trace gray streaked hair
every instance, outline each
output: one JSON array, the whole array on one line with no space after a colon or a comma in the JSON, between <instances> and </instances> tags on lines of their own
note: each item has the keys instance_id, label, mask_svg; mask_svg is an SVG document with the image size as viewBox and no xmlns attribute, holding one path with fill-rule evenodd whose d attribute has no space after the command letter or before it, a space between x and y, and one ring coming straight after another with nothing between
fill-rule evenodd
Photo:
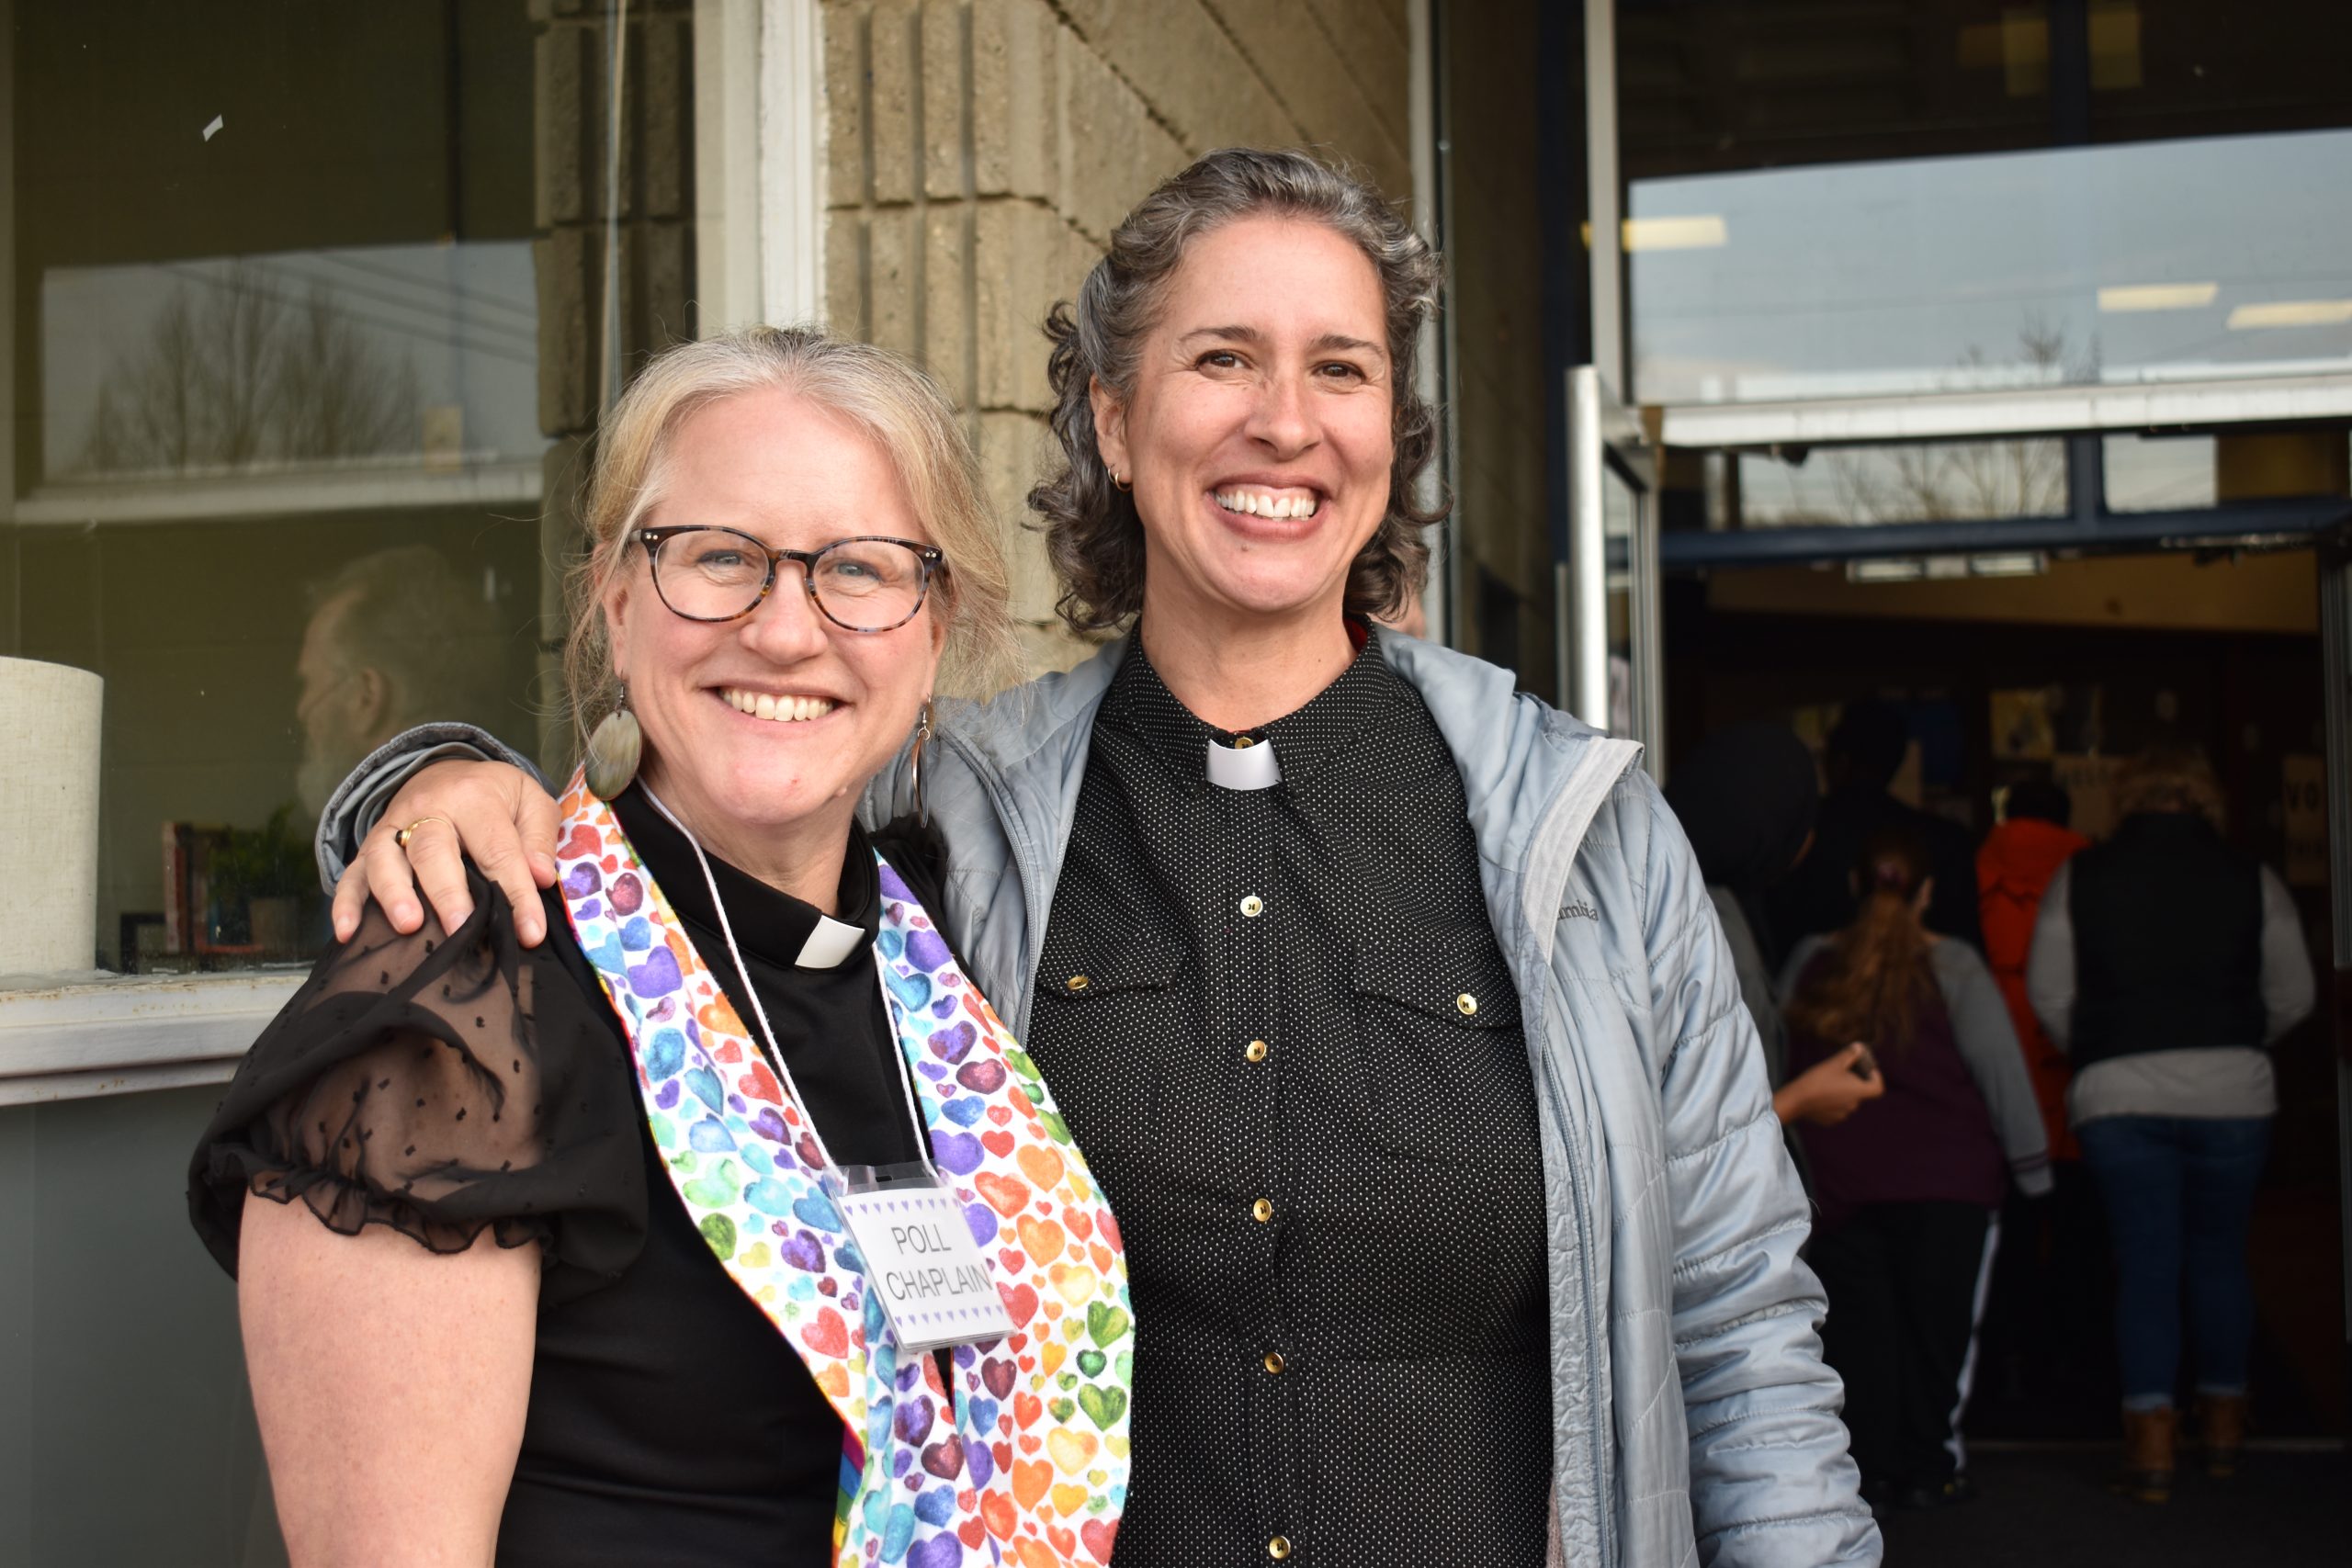
<instances>
[{"instance_id":1,"label":"gray streaked hair","mask_svg":"<svg viewBox=\"0 0 2352 1568\"><path fill-rule=\"evenodd\" d=\"M389 694L386 736L430 719L459 718L503 730L513 716L503 664L497 658L503 630L479 581L471 581L440 550L420 543L388 547L348 560L332 575L310 585L305 599L313 621L328 616L322 629L333 656L345 670L373 669L384 678Z\"/></svg>"},{"instance_id":2,"label":"gray streaked hair","mask_svg":"<svg viewBox=\"0 0 2352 1568\"><path fill-rule=\"evenodd\" d=\"M976 458L951 402L929 375L886 349L807 329L761 325L677 344L652 357L603 419L582 511L587 547L567 581L571 626L564 651L566 694L578 735L583 738L621 697L601 604L605 590L625 563L630 536L663 493L669 446L681 424L696 411L733 395L771 389L790 392L842 417L884 449L945 563L926 607L944 616L947 629L941 672L942 691L985 696L1018 676L1022 663L1010 616L1011 581L1001 524L985 501Z\"/></svg>"},{"instance_id":3,"label":"gray streaked hair","mask_svg":"<svg viewBox=\"0 0 2352 1568\"><path fill-rule=\"evenodd\" d=\"M1057 400L1050 422L1065 457L1064 467L1032 489L1028 502L1045 519L1049 558L1062 587L1057 611L1074 631L1110 631L1129 620L1142 606L1145 564L1140 522L1131 496L1116 488L1100 451L1089 394L1097 380L1124 401L1132 396L1138 355L1191 240L1238 220L1264 214L1319 221L1356 245L1378 274L1384 300L1393 400L1391 482L1384 519L1351 566L1344 604L1349 613L1383 617L1401 611L1423 580L1429 553L1421 531L1447 515L1448 501L1424 510L1414 502L1415 485L1437 451L1435 412L1419 392L1415 377L1419 330L1435 308L1442 267L1433 251L1366 178L1303 152L1230 148L1210 152L1159 185L1113 230L1106 255L1088 274L1074 303L1057 303L1047 319L1049 380Z\"/></svg>"}]
</instances>

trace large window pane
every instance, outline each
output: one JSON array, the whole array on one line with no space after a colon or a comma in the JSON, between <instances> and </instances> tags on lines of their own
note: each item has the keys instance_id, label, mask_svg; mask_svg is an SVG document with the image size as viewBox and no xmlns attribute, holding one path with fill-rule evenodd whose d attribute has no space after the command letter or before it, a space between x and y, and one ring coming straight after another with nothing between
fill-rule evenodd
<instances>
[{"instance_id":1,"label":"large window pane","mask_svg":"<svg viewBox=\"0 0 2352 1568\"><path fill-rule=\"evenodd\" d=\"M1979 520L2064 515L2070 507L2064 443L2055 440L2023 438L1999 441L1831 448L1785 457L1757 453L1730 454L1711 470L1719 488L1708 509L1714 525L1755 528Z\"/></svg>"},{"instance_id":2,"label":"large window pane","mask_svg":"<svg viewBox=\"0 0 2352 1568\"><path fill-rule=\"evenodd\" d=\"M328 6L281 0L197 6L164 0L80 6L0 2L13 135L0 210L12 295L0 545L0 655L91 670L105 678L96 921L85 951L105 969L201 971L308 958L325 932L308 840L330 786L379 741L425 717L469 717L535 754L556 731L548 662L579 454L604 391L603 321L618 303L620 366L693 327L687 0L633 6L620 114L607 112L613 59L603 10L485 0L444 5ZM607 161L615 122L627 156ZM605 256L624 268L605 290Z\"/></svg>"},{"instance_id":3,"label":"large window pane","mask_svg":"<svg viewBox=\"0 0 2352 1568\"><path fill-rule=\"evenodd\" d=\"M2352 364L2352 206L2343 199L2344 169L2352 166L2352 103L2316 41L2342 23L2333 0L2288 0L2256 7L2154 6L2125 0L2052 6L2001 0L1631 0L1621 7L1621 79L1634 392L1645 402L1755 400L2154 379L2342 371Z\"/></svg>"},{"instance_id":4,"label":"large window pane","mask_svg":"<svg viewBox=\"0 0 2352 1568\"><path fill-rule=\"evenodd\" d=\"M2343 199L2345 171L2352 168L2352 130L1906 162L1858 164L1634 182L1629 234L1638 395L1650 401L1770 400L2180 378L2343 371L2352 367L2352 203Z\"/></svg>"}]
</instances>

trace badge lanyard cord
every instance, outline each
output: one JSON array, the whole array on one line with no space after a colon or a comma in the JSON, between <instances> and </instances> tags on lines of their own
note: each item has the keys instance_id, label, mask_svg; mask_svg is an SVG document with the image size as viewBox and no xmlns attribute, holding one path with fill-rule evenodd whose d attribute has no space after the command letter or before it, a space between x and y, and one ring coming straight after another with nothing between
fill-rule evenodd
<instances>
[{"instance_id":1,"label":"badge lanyard cord","mask_svg":"<svg viewBox=\"0 0 2352 1568\"><path fill-rule=\"evenodd\" d=\"M809 1135L822 1159L829 1186L845 1186L845 1179L818 1129L807 1100L800 1095L778 1044L766 1012L737 943L727 910L708 860L696 837L642 779L637 785L650 802L681 834L694 852L702 872L722 936L767 1048L768 1059L800 1110ZM897 1065L919 1159L935 1185L947 1185L932 1162L928 1136L922 1122L916 1088L894 1026L890 1055ZM888 992L881 953L875 953L878 984L883 985L886 1016L895 1020L896 1001Z\"/></svg>"}]
</instances>

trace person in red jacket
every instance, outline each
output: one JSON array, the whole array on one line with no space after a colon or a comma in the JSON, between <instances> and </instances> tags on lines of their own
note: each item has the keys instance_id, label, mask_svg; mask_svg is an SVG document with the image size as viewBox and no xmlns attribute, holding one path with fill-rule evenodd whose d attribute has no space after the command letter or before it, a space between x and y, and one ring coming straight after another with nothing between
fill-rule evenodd
<instances>
[{"instance_id":1,"label":"person in red jacket","mask_svg":"<svg viewBox=\"0 0 2352 1568\"><path fill-rule=\"evenodd\" d=\"M2058 868L2091 841L2070 829L2071 799L2062 786L2044 781L2027 781L2010 790L2006 819L1989 834L1976 854L1977 886L1985 956L2012 1018L2046 1129L2052 1161L2077 1161L2080 1150L2069 1128L2066 1098L2071 1071L2066 1055L2057 1050L2034 1016L2026 993L2025 968L2044 890Z\"/></svg>"},{"instance_id":2,"label":"person in red jacket","mask_svg":"<svg viewBox=\"0 0 2352 1568\"><path fill-rule=\"evenodd\" d=\"M2048 781L2028 781L2010 789L2004 819L1987 837L1976 854L1977 887L1985 956L2010 1017L2048 1139L2053 1190L2049 1199L2007 1203L2002 1223L2012 1244L2005 1247L1994 1269L1983 1332L1988 1394L1994 1401L2015 1405L2053 1401L2064 1405L2097 1397L2091 1384L2113 1358L2106 1314L2109 1299L2101 1264L2107 1249L2102 1216L2081 1164L2081 1151L2069 1125L2067 1101L2072 1068L2031 1011L2024 972L2046 886L2061 866L2090 841L2070 829L2071 801L2064 788Z\"/></svg>"}]
</instances>

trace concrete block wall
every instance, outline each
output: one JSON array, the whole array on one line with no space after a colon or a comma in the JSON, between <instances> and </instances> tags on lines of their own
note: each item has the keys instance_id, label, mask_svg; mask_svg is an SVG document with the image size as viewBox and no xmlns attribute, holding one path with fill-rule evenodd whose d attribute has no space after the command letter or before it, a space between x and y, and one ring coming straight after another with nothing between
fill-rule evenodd
<instances>
[{"instance_id":1,"label":"concrete block wall","mask_svg":"<svg viewBox=\"0 0 2352 1568\"><path fill-rule=\"evenodd\" d=\"M692 0L636 0L630 8L620 96L620 167L616 186L609 180L611 31L602 0L530 0L535 39L534 98L539 421L553 443L543 457L540 691L561 690L558 652L567 621L561 592L564 570L581 546L578 499L604 390L605 233L608 208L616 206L620 222L618 349L622 380L653 351L694 335ZM551 711L540 721L540 765L554 778L570 766L573 739L569 725Z\"/></svg>"},{"instance_id":2,"label":"concrete block wall","mask_svg":"<svg viewBox=\"0 0 2352 1568\"><path fill-rule=\"evenodd\" d=\"M967 413L993 502L1013 534L1018 615L1035 667L1065 667L1088 651L1053 621L1055 589L1023 499L1047 457L1045 315L1054 301L1071 297L1118 218L1157 181L1206 150L1228 144L1307 145L1355 160L1400 204L1411 197L1407 0L827 0L823 14L827 128L826 307L831 327L908 353L936 375Z\"/></svg>"}]
</instances>

